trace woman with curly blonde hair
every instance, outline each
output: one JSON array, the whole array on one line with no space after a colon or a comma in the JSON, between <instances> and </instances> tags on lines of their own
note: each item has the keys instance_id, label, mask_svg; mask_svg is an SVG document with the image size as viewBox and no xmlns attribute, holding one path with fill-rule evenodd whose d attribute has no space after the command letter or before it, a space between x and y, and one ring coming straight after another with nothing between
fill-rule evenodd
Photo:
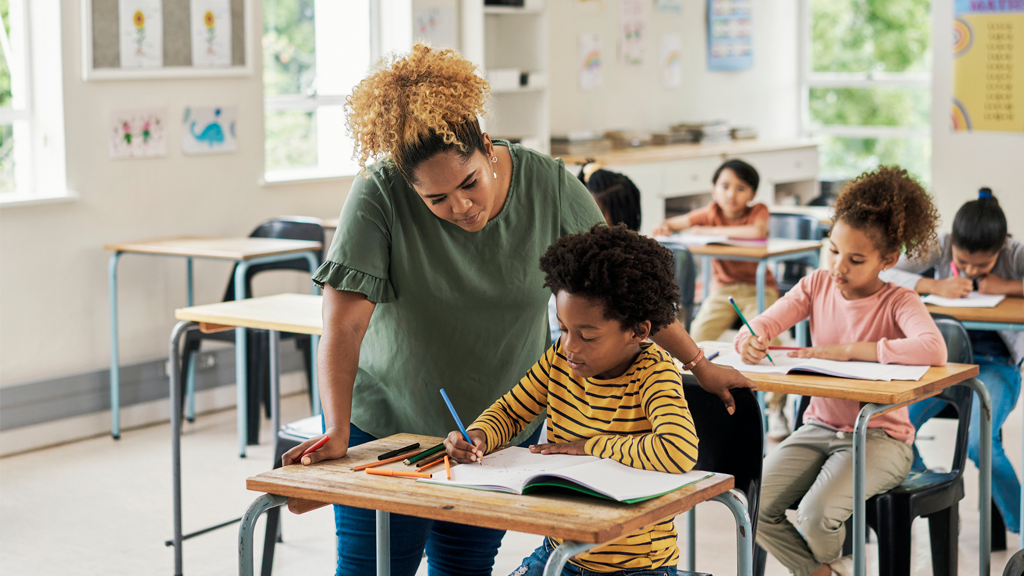
<instances>
[{"instance_id":1,"label":"woman with curly blonde hair","mask_svg":"<svg viewBox=\"0 0 1024 576\"><path fill-rule=\"evenodd\" d=\"M489 86L473 65L452 49L433 49L421 43L408 54L382 61L353 91L346 104L348 125L362 170L347 196L332 247L313 280L324 288L323 329L318 359L327 444L301 460L303 465L344 456L349 447L401 432L444 437L454 424L438 391L445 387L459 414L479 414L515 385L550 345L545 308L549 297L538 261L549 245L563 235L582 232L605 220L584 186L556 159L482 133L477 117L485 112ZM395 515L391 519L392 574L414 575L425 550L432 576L489 574L504 532ZM338 506L335 511L339 542L338 575L374 573L375 512ZM732 400L727 388L752 386L740 373L701 361L693 372L729 404ZM658 333L657 344L686 362L698 356L698 348L677 322ZM319 436L284 454L283 464L292 464ZM535 441L539 419L521 435Z\"/></svg>"}]
</instances>

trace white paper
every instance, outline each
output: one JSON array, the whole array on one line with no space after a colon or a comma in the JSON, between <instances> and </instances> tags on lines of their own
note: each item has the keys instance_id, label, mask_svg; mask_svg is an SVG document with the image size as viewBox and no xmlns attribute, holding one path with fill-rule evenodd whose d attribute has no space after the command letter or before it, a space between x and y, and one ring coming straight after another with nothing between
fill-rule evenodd
<instances>
[{"instance_id":1,"label":"white paper","mask_svg":"<svg viewBox=\"0 0 1024 576\"><path fill-rule=\"evenodd\" d=\"M137 110L117 110L111 113L109 128L108 151L111 158L118 159L167 156L166 125L166 109L139 109Z\"/></svg>"},{"instance_id":2,"label":"white paper","mask_svg":"<svg viewBox=\"0 0 1024 576\"><path fill-rule=\"evenodd\" d=\"M324 433L321 416L311 416L282 426L284 431L295 436L308 439Z\"/></svg>"},{"instance_id":3,"label":"white paper","mask_svg":"<svg viewBox=\"0 0 1024 576\"><path fill-rule=\"evenodd\" d=\"M163 64L163 43L162 0L118 0L120 68L160 68Z\"/></svg>"},{"instance_id":4,"label":"white paper","mask_svg":"<svg viewBox=\"0 0 1024 576\"><path fill-rule=\"evenodd\" d=\"M426 40L435 47L457 47L456 20L456 10L451 7L417 7L414 11L413 20L415 41Z\"/></svg>"},{"instance_id":5,"label":"white paper","mask_svg":"<svg viewBox=\"0 0 1024 576\"><path fill-rule=\"evenodd\" d=\"M232 24L230 6L230 0L190 0L190 8L192 67L219 67L230 66L232 62Z\"/></svg>"},{"instance_id":6,"label":"white paper","mask_svg":"<svg viewBox=\"0 0 1024 576\"><path fill-rule=\"evenodd\" d=\"M814 358L810 359L788 357L788 351L780 350L772 355L775 365L771 364L766 357L759 364L753 365L743 363L740 354L734 351L714 359L713 363L732 367L742 372L768 374L788 374L792 372L807 371L830 376L866 380L888 381L899 380L918 381L928 370L930 366L901 365L854 361L844 362Z\"/></svg>"},{"instance_id":7,"label":"white paper","mask_svg":"<svg viewBox=\"0 0 1024 576\"><path fill-rule=\"evenodd\" d=\"M660 56L662 84L666 87L678 87L682 85L682 71L681 36L673 34L666 34L661 37L661 52Z\"/></svg>"},{"instance_id":8,"label":"white paper","mask_svg":"<svg viewBox=\"0 0 1024 576\"><path fill-rule=\"evenodd\" d=\"M480 463L461 464L451 469L452 480L448 481L444 470L434 473L430 479L420 480L425 482L516 493L522 493L523 488L530 480L539 476L550 476L568 480L619 501L631 500L663 494L701 480L712 474L702 471L693 471L683 474L676 474L636 469L612 460L593 457L560 454L548 455L534 454L528 448L512 447L485 456Z\"/></svg>"},{"instance_id":9,"label":"white paper","mask_svg":"<svg viewBox=\"0 0 1024 576\"><path fill-rule=\"evenodd\" d=\"M702 246L711 244L715 244L748 247L767 247L767 239L756 239L734 238L724 235L712 235L679 233L668 236L655 236L654 238L659 242L666 245L697 246Z\"/></svg>"},{"instance_id":10,"label":"white paper","mask_svg":"<svg viewBox=\"0 0 1024 576\"><path fill-rule=\"evenodd\" d=\"M948 298L935 295L927 295L922 298L924 303L942 307L965 308L992 308L998 305L1005 297L1005 295L997 295L983 294L976 292L972 292L965 298Z\"/></svg>"},{"instance_id":11,"label":"white paper","mask_svg":"<svg viewBox=\"0 0 1024 576\"><path fill-rule=\"evenodd\" d=\"M626 69L638 69L643 67L646 44L647 26L646 1L642 0L621 0L619 52L622 66Z\"/></svg>"},{"instance_id":12,"label":"white paper","mask_svg":"<svg viewBox=\"0 0 1024 576\"><path fill-rule=\"evenodd\" d=\"M194 155L227 152L232 152L237 149L235 127L236 109L232 107L186 107L182 127L182 153L188 155Z\"/></svg>"},{"instance_id":13,"label":"white paper","mask_svg":"<svg viewBox=\"0 0 1024 576\"><path fill-rule=\"evenodd\" d=\"M579 39L579 81L581 90L596 90L601 88L603 80L601 38L600 34L580 34Z\"/></svg>"}]
</instances>

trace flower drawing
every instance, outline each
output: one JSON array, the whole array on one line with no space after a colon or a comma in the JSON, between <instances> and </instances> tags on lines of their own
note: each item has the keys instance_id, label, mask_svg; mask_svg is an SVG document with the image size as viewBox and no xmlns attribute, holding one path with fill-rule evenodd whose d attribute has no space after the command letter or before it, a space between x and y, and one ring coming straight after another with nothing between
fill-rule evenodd
<instances>
[{"instance_id":1,"label":"flower drawing","mask_svg":"<svg viewBox=\"0 0 1024 576\"><path fill-rule=\"evenodd\" d=\"M215 23L215 19L214 15L211 11L207 11L204 16L204 23L207 28L212 30Z\"/></svg>"},{"instance_id":2,"label":"flower drawing","mask_svg":"<svg viewBox=\"0 0 1024 576\"><path fill-rule=\"evenodd\" d=\"M145 17L142 11L141 10L134 12L133 20L135 27L140 30L144 29L145 21Z\"/></svg>"},{"instance_id":3,"label":"flower drawing","mask_svg":"<svg viewBox=\"0 0 1024 576\"><path fill-rule=\"evenodd\" d=\"M141 10L137 10L133 16L133 22L137 30L137 35L135 40L136 44L136 56L144 56L143 44L145 39L145 21L146 19L144 14Z\"/></svg>"},{"instance_id":4,"label":"flower drawing","mask_svg":"<svg viewBox=\"0 0 1024 576\"><path fill-rule=\"evenodd\" d=\"M212 11L206 11L203 18L204 23L208 31L206 42L207 44L207 54L214 54L214 49L213 45L216 38L215 23L215 18Z\"/></svg>"},{"instance_id":5,"label":"flower drawing","mask_svg":"<svg viewBox=\"0 0 1024 576\"><path fill-rule=\"evenodd\" d=\"M122 123L122 127L123 133L122 137L126 144L130 146L132 142L132 133L130 123L126 121Z\"/></svg>"}]
</instances>

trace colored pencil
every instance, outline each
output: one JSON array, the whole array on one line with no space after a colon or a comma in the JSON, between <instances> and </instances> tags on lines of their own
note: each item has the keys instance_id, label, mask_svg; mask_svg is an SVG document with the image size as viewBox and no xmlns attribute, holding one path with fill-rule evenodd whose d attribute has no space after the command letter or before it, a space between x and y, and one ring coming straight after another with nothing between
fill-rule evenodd
<instances>
[{"instance_id":1,"label":"colored pencil","mask_svg":"<svg viewBox=\"0 0 1024 576\"><path fill-rule=\"evenodd\" d=\"M411 465L444 449L444 445L442 443L431 448L426 449L410 457L403 461L403 464L407 465Z\"/></svg>"},{"instance_id":2,"label":"colored pencil","mask_svg":"<svg viewBox=\"0 0 1024 576\"><path fill-rule=\"evenodd\" d=\"M366 474L399 477L430 478L433 476L428 473L423 473L399 470L382 470L374 468L365 469Z\"/></svg>"},{"instance_id":3,"label":"colored pencil","mask_svg":"<svg viewBox=\"0 0 1024 576\"><path fill-rule=\"evenodd\" d=\"M736 311L738 313L739 317L746 326L750 332L753 337L757 338L757 336L747 320L744 316L740 310L732 297L730 295L729 300ZM775 364L773 360L770 355L766 353L766 355L769 360L773 365Z\"/></svg>"},{"instance_id":4,"label":"colored pencil","mask_svg":"<svg viewBox=\"0 0 1024 576\"><path fill-rule=\"evenodd\" d=\"M325 435L318 441L306 449L300 456L296 462L301 463L302 459L306 456L316 451L327 443L330 439L330 437Z\"/></svg>"},{"instance_id":5,"label":"colored pencil","mask_svg":"<svg viewBox=\"0 0 1024 576\"><path fill-rule=\"evenodd\" d=\"M416 471L421 472L427 469L444 462L444 457L440 457L428 463L418 467Z\"/></svg>"},{"instance_id":6,"label":"colored pencil","mask_svg":"<svg viewBox=\"0 0 1024 576\"><path fill-rule=\"evenodd\" d=\"M406 456L404 455L400 455L394 457L379 461L372 462L356 466L350 469L352 471L358 471L387 464L401 460ZM422 452L416 452L414 456L421 453Z\"/></svg>"},{"instance_id":7,"label":"colored pencil","mask_svg":"<svg viewBox=\"0 0 1024 576\"><path fill-rule=\"evenodd\" d=\"M468 435L468 433L463 425L452 404L443 387L440 392L456 423L460 431L463 435L466 441L472 446L473 442Z\"/></svg>"},{"instance_id":8,"label":"colored pencil","mask_svg":"<svg viewBox=\"0 0 1024 576\"><path fill-rule=\"evenodd\" d=\"M451 481L451 469L449 457L446 454L444 459L445 463L446 470L447 480Z\"/></svg>"},{"instance_id":9,"label":"colored pencil","mask_svg":"<svg viewBox=\"0 0 1024 576\"><path fill-rule=\"evenodd\" d=\"M417 442L382 454L378 456L378 460L382 460L390 458L394 456L400 455L415 449L419 447L419 443Z\"/></svg>"},{"instance_id":10,"label":"colored pencil","mask_svg":"<svg viewBox=\"0 0 1024 576\"><path fill-rule=\"evenodd\" d=\"M954 277L960 277L959 273L957 268L953 262L950 262L950 268L952 273Z\"/></svg>"}]
</instances>

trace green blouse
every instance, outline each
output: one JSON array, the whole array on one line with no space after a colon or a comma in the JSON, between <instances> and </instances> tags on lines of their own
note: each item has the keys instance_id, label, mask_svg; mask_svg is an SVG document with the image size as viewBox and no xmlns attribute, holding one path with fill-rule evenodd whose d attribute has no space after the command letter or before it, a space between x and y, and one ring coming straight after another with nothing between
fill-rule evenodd
<instances>
[{"instance_id":1,"label":"green blouse","mask_svg":"<svg viewBox=\"0 0 1024 576\"><path fill-rule=\"evenodd\" d=\"M468 232L435 216L389 160L368 168L369 178L357 177L342 209L337 231L325 262L312 278L318 285L365 294L376 305L360 349L359 366L353 389L352 423L373 436L382 437L401 432L443 436L456 427L438 390L444 387L464 423L470 423L515 385L551 344L545 308L551 292L544 288L538 258L561 235L584 231L605 220L586 188L556 160L527 148L497 140L494 144L508 146L513 163L510 190L501 212L478 232Z\"/></svg>"}]
</instances>

